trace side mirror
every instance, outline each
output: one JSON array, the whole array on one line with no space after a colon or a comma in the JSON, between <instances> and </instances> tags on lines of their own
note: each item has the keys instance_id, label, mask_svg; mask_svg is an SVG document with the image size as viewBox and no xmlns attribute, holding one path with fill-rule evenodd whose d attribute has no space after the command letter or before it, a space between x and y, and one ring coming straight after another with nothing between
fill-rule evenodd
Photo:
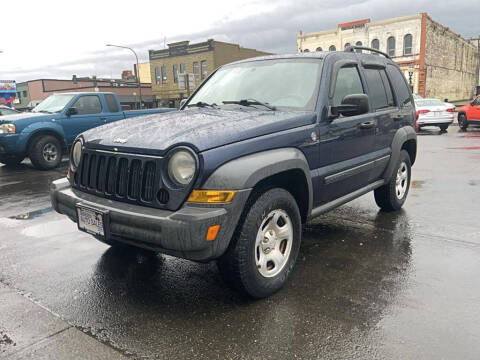
<instances>
[{"instance_id":1,"label":"side mirror","mask_svg":"<svg viewBox=\"0 0 480 360\"><path fill-rule=\"evenodd\" d=\"M74 107L72 107L68 109L66 113L67 116L75 115L78 114L78 110Z\"/></svg>"},{"instance_id":2,"label":"side mirror","mask_svg":"<svg viewBox=\"0 0 480 360\"><path fill-rule=\"evenodd\" d=\"M180 102L180 109L185 105L188 99L184 98L186 99L182 99Z\"/></svg>"},{"instance_id":3,"label":"side mirror","mask_svg":"<svg viewBox=\"0 0 480 360\"><path fill-rule=\"evenodd\" d=\"M345 116L350 116L361 115L369 112L369 100L368 95L364 94L351 94L345 96L342 100L341 105L335 106L330 106L330 112L331 116L336 117L340 115Z\"/></svg>"}]
</instances>

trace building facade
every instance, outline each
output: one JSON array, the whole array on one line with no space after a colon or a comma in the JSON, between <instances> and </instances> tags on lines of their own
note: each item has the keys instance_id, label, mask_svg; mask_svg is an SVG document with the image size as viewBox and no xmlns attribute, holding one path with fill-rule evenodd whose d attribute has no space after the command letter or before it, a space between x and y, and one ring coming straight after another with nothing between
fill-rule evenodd
<instances>
[{"instance_id":1,"label":"building facade","mask_svg":"<svg viewBox=\"0 0 480 360\"><path fill-rule=\"evenodd\" d=\"M446 27L433 20L425 13L371 22L370 18L341 24L335 29L305 34L300 30L297 34L297 48L299 52L312 51L329 51L342 50L349 45L355 45L376 48L388 54L400 67L414 92L426 97L462 102L471 98L478 79L477 71L479 59L477 48L470 42Z\"/></svg>"},{"instance_id":2,"label":"building facade","mask_svg":"<svg viewBox=\"0 0 480 360\"><path fill-rule=\"evenodd\" d=\"M117 94L121 103L124 107L133 109L138 108L139 100L139 88L135 81L127 81L110 79L80 78L71 80L43 79L33 80L17 84L17 98L14 107L20 110L25 110L33 107L42 100L55 93L68 92L88 92L99 91L112 92ZM149 108L156 107L157 103L151 91L151 84L142 83L142 99L145 107Z\"/></svg>"},{"instance_id":3,"label":"building facade","mask_svg":"<svg viewBox=\"0 0 480 360\"><path fill-rule=\"evenodd\" d=\"M208 41L194 44L190 44L189 41L185 41L168 44L168 48L160 50L150 50L149 53L152 88L153 93L160 102L162 106L173 106L178 107L180 100L189 96L192 91L212 72L219 66L235 61L258 56L269 55L269 53L264 52L253 49L244 48L236 44L221 42L210 39ZM189 78L189 86L186 86L184 79L181 78L183 74L192 74Z\"/></svg>"}]
</instances>

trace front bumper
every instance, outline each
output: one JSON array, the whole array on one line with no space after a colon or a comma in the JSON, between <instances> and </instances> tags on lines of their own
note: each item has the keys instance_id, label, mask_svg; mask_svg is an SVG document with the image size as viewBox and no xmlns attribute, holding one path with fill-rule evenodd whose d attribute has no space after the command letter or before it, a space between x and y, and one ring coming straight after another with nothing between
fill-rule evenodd
<instances>
[{"instance_id":1,"label":"front bumper","mask_svg":"<svg viewBox=\"0 0 480 360\"><path fill-rule=\"evenodd\" d=\"M197 261L206 261L220 257L226 250L237 224L251 189L241 190L237 192L234 199L231 203L218 206L187 203L177 211L172 211L157 209L110 200L82 192L71 187L67 179L63 178L52 183L50 191L52 205L57 212L67 215L72 221L77 222L77 205L82 205L103 211L108 211L109 217L109 236L108 240L121 242L175 256ZM209 226L220 224L220 230L215 240L206 242L206 236Z\"/></svg>"},{"instance_id":2,"label":"front bumper","mask_svg":"<svg viewBox=\"0 0 480 360\"><path fill-rule=\"evenodd\" d=\"M0 155L16 155L24 152L24 149L19 146L18 146L20 135L18 134L0 134Z\"/></svg>"}]
</instances>

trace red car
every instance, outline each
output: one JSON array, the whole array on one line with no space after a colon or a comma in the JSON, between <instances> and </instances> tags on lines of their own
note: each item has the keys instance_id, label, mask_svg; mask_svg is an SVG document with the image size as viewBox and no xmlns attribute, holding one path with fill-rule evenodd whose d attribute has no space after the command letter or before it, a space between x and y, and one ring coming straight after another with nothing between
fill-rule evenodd
<instances>
[{"instance_id":1,"label":"red car","mask_svg":"<svg viewBox=\"0 0 480 360\"><path fill-rule=\"evenodd\" d=\"M458 122L459 126L462 130L466 130L468 126L472 124L476 124L480 125L480 95L475 98L468 104L462 107L458 111Z\"/></svg>"}]
</instances>

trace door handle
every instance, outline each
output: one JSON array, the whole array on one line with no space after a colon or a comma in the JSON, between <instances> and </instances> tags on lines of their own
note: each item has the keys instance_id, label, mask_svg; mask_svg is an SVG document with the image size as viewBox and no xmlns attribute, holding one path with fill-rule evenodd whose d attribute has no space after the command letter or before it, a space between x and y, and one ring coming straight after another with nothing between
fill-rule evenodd
<instances>
[{"instance_id":1,"label":"door handle","mask_svg":"<svg viewBox=\"0 0 480 360\"><path fill-rule=\"evenodd\" d=\"M367 122L360 123L358 127L361 129L370 129L375 127L376 125L375 121L365 121Z\"/></svg>"}]
</instances>

